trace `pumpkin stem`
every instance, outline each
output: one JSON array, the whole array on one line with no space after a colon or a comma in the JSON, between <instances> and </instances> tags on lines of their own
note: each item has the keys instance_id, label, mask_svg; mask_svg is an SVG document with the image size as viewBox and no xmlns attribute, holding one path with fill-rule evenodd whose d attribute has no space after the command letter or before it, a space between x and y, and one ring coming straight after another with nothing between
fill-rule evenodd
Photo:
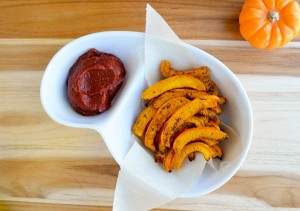
<instances>
[{"instance_id":1,"label":"pumpkin stem","mask_svg":"<svg viewBox=\"0 0 300 211\"><path fill-rule=\"evenodd\" d=\"M272 11L268 13L267 16L268 20L273 23L278 21L279 19L279 13L275 11Z\"/></svg>"}]
</instances>

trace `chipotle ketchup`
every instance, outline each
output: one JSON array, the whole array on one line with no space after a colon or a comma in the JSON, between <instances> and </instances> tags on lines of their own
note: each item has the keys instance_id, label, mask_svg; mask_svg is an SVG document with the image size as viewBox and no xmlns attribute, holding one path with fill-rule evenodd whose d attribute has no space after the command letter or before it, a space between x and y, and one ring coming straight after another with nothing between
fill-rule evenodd
<instances>
[{"instance_id":1,"label":"chipotle ketchup","mask_svg":"<svg viewBox=\"0 0 300 211\"><path fill-rule=\"evenodd\" d=\"M126 73L124 66L121 60L115 56L111 54L100 52L96 49L92 49L79 57L75 63L70 69L67 81L67 88L68 98L74 109L82 115L94 115L105 111L111 106L111 102L123 83Z\"/></svg>"}]
</instances>

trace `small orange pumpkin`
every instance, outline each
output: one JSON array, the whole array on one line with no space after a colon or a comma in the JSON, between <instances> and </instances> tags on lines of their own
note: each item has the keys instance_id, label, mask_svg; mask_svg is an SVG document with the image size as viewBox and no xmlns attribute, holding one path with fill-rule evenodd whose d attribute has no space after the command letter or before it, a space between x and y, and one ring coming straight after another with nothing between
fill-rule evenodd
<instances>
[{"instance_id":1,"label":"small orange pumpkin","mask_svg":"<svg viewBox=\"0 0 300 211\"><path fill-rule=\"evenodd\" d=\"M284 45L291 41L297 34L300 29L300 11L299 4L294 0L246 0L242 8L239 18L240 27L240 31L243 37L253 46L257 48L268 49L273 49Z\"/></svg>"}]
</instances>

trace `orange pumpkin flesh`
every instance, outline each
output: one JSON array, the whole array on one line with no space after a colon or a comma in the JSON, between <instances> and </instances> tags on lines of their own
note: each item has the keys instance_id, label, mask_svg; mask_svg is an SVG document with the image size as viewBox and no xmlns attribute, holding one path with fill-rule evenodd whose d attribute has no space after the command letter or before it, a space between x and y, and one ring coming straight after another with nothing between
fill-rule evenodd
<instances>
[{"instance_id":1,"label":"orange pumpkin flesh","mask_svg":"<svg viewBox=\"0 0 300 211\"><path fill-rule=\"evenodd\" d=\"M286 44L292 40L296 36L300 29L300 11L299 4L294 0L246 0L244 4L241 12L239 18L240 27L240 31L243 37L253 46L257 48L268 49L272 49L277 48Z\"/></svg>"}]
</instances>

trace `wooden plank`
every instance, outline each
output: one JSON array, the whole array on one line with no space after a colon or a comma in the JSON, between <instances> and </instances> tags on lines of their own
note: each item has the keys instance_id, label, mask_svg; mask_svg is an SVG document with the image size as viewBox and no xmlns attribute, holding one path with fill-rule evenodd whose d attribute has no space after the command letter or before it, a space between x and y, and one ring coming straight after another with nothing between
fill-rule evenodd
<instances>
[{"instance_id":1,"label":"wooden plank","mask_svg":"<svg viewBox=\"0 0 300 211\"><path fill-rule=\"evenodd\" d=\"M183 39L206 39L229 40L242 40L239 29L238 17L242 7L244 0L200 1L195 0L183 1L146 1L142 0L132 1L119 0L109 1L91 1L69 0L56 1L42 0L33 0L29 1L21 0L16 1L2 0L0 3L0 38L75 38L87 34L100 31L115 30L138 31L144 32L145 26L145 9L148 2L162 15L177 34ZM295 42L300 40L300 34L295 38Z\"/></svg>"},{"instance_id":2,"label":"wooden plank","mask_svg":"<svg viewBox=\"0 0 300 211\"><path fill-rule=\"evenodd\" d=\"M287 75L300 76L300 60L297 56L300 55L300 42L293 42L282 48L277 49L273 51L265 50L261 50L250 47L248 43L244 41L238 41L196 40L184 40L184 41L201 49L211 54L220 60L232 70L235 74L255 74L278 75ZM29 70L33 71L44 70L53 56L59 49L72 40L73 39L0 39L0 57L2 58L0 61L0 71L7 70Z\"/></svg>"},{"instance_id":3,"label":"wooden plank","mask_svg":"<svg viewBox=\"0 0 300 211\"><path fill-rule=\"evenodd\" d=\"M110 211L113 209L109 206L100 206L80 205L71 205L65 204L45 203L32 203L28 202L10 201L1 201L0 199L0 210L3 211L47 211L51 210L70 211Z\"/></svg>"}]
</instances>

